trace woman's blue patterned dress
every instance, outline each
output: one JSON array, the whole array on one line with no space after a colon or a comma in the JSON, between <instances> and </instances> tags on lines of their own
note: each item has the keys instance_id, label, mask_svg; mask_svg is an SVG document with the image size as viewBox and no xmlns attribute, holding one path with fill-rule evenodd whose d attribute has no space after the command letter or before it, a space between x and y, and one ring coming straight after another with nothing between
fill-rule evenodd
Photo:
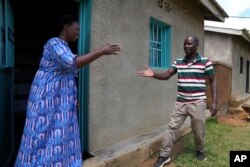
<instances>
[{"instance_id":1,"label":"woman's blue patterned dress","mask_svg":"<svg viewBox=\"0 0 250 167\"><path fill-rule=\"evenodd\" d=\"M76 55L74 55L65 41L55 37L48 40L44 47L43 56L40 63L39 68L35 76L31 88L27 108L25 125L21 142L15 165L15 167L78 167L82 166L81 150L79 128L77 117L77 91L75 78L77 74L76 59Z\"/></svg>"}]
</instances>

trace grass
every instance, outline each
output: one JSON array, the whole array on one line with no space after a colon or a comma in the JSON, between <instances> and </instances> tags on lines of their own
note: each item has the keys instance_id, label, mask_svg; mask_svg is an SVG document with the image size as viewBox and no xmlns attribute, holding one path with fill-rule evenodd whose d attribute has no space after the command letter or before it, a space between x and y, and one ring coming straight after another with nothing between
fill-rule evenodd
<instances>
[{"instance_id":1,"label":"grass","mask_svg":"<svg viewBox=\"0 0 250 167\"><path fill-rule=\"evenodd\" d=\"M202 162L196 160L195 153L195 147L194 143L193 134L191 133L187 135L180 139L183 144L183 149L182 153L177 156L174 160L176 167L228 167L229 165L230 151L237 151L250 150L250 123L243 126L232 126L220 124L215 118L208 118L206 125L206 144L205 149L207 160Z\"/></svg>"}]
</instances>

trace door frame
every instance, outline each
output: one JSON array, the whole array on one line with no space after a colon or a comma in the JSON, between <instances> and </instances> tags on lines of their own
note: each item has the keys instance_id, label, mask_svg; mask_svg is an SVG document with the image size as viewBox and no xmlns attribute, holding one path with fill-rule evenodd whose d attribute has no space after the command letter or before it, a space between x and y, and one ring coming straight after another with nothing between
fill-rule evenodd
<instances>
[{"instance_id":1,"label":"door frame","mask_svg":"<svg viewBox=\"0 0 250 167\"><path fill-rule=\"evenodd\" d=\"M90 78L89 70L89 65L88 65L83 68L79 70L79 94L78 92L79 98L79 104L80 104L78 116L79 120L80 131L81 145L83 151L88 151L89 149L89 140L88 142L89 134L89 82L89 76ZM79 14L80 34L78 44L78 55L82 55L89 52L90 50L90 36L91 32L92 6L92 0L80 0L79 7Z\"/></svg>"},{"instance_id":2,"label":"door frame","mask_svg":"<svg viewBox=\"0 0 250 167\"><path fill-rule=\"evenodd\" d=\"M14 71L14 14L13 7L10 0L1 0L0 5L0 10L1 8L0 15L1 20L0 23L0 41L1 39L0 46L1 44L0 51L0 81L1 79L0 88L0 92L2 92L2 96L0 98L1 99L0 104L0 122L1 126L0 131L0 166L9 166L9 164L14 152L14 123L13 118L14 120L13 111L13 97Z\"/></svg>"}]
</instances>

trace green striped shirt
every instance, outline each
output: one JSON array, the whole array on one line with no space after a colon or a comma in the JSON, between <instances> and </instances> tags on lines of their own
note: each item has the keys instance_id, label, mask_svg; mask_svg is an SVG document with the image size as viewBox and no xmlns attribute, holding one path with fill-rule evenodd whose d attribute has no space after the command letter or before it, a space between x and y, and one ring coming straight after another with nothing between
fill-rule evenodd
<instances>
[{"instance_id":1,"label":"green striped shirt","mask_svg":"<svg viewBox=\"0 0 250 167\"><path fill-rule=\"evenodd\" d=\"M177 102L185 103L189 103L202 100L206 100L206 97L205 92L206 88L205 77L207 76L214 75L215 73L212 63L207 57L204 57L198 54L197 54L196 58L190 63L187 62L186 57L176 59L172 65L171 68L176 69L178 74L177 93Z\"/></svg>"}]
</instances>

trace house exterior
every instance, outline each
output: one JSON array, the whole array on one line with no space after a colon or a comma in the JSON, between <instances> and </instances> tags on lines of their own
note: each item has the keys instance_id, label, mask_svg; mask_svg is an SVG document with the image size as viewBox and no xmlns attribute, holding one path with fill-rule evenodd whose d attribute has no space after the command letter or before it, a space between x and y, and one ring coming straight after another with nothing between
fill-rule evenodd
<instances>
[{"instance_id":1,"label":"house exterior","mask_svg":"<svg viewBox=\"0 0 250 167\"><path fill-rule=\"evenodd\" d=\"M227 15L215 0L135 0L56 0L52 2L47 0L41 2L27 1L17 5L15 1L5 0L0 2L1 19L0 23L2 28L1 35L2 40L0 46L1 55L0 74L0 90L3 94L0 98L0 114L1 124L0 135L1 157L0 166L4 166L15 159L15 154L18 148L25 118L25 110L31 82L40 60L42 48L46 40L54 35L55 20L62 14L69 13L78 16L81 29L78 45L72 45L72 50L79 54L84 54L108 42L122 44L123 49L120 54L99 59L79 71L79 100L80 104L79 115L79 122L81 130L82 150L95 155L101 149L140 135L146 134L168 124L174 103L176 99L176 76L166 82L138 77L136 72L143 69L145 64L156 70L166 70L176 58L184 56L183 47L183 41L188 35L195 34L200 38L199 52L204 55L204 20L223 22ZM3 154L2 150L10 151Z\"/></svg>"},{"instance_id":2,"label":"house exterior","mask_svg":"<svg viewBox=\"0 0 250 167\"><path fill-rule=\"evenodd\" d=\"M92 33L91 46L95 46L102 45L100 39L110 40L123 44L123 50L120 57L116 56L102 59L94 63L90 67L91 75L90 79L89 114L89 146L91 151L126 139L132 137L149 132L168 123L176 97L176 81L174 77L167 82L141 78L136 75L137 71L143 69L145 64L149 65L150 45L150 26L159 24L166 28L168 46L166 47L167 63L161 67L154 67L163 70L168 68L174 59L183 55L183 41L186 36L191 34L195 34L200 37L200 53L204 54L204 43L203 39L204 31L204 18L221 21L225 18L217 18L216 12L225 17L227 16L223 9L214 1L155 1L150 0L138 1L106 1L99 6L100 1L93 1ZM205 16L193 11L208 11ZM169 8L174 8L179 10L169 9L164 6L165 2L169 5ZM207 15L211 16L214 15L214 18L206 18ZM105 10L109 6L113 7L109 10ZM110 23L105 21L110 19ZM188 12L183 11L188 10Z\"/></svg>"},{"instance_id":3,"label":"house exterior","mask_svg":"<svg viewBox=\"0 0 250 167\"><path fill-rule=\"evenodd\" d=\"M231 107L236 108L250 98L248 93L249 93L249 75L250 49L249 45L250 43L250 36L248 30L244 29L241 30L209 26L205 26L205 55L211 59L215 64L218 82L219 88L220 109Z\"/></svg>"}]
</instances>

